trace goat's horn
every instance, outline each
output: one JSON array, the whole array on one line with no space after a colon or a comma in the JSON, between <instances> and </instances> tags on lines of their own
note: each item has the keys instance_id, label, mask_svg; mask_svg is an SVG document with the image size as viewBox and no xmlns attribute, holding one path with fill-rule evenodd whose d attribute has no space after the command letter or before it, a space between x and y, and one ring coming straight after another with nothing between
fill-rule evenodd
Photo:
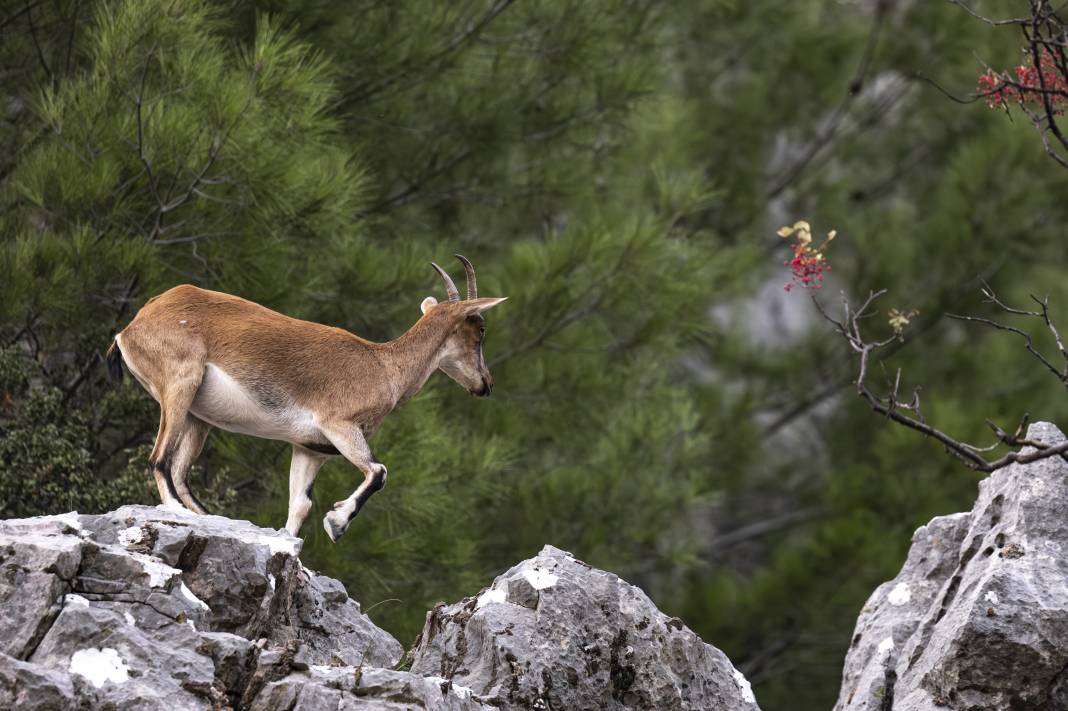
<instances>
[{"instance_id":1,"label":"goat's horn","mask_svg":"<svg viewBox=\"0 0 1068 711\"><path fill-rule=\"evenodd\" d=\"M477 298L477 286L475 270L470 261L465 257L459 254L454 255L463 265L466 273L467 285L467 299L473 299Z\"/></svg>"},{"instance_id":2,"label":"goat's horn","mask_svg":"<svg viewBox=\"0 0 1068 711\"><path fill-rule=\"evenodd\" d=\"M440 266L433 262L431 262L432 266L438 273L444 282L447 295L449 301L459 301L460 297L459 293L452 279Z\"/></svg>"}]
</instances>

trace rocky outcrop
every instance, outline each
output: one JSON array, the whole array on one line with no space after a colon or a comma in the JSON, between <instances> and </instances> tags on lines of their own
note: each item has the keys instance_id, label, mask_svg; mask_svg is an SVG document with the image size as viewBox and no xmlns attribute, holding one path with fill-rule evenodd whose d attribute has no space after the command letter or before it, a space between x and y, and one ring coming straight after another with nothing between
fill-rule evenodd
<instances>
[{"instance_id":1,"label":"rocky outcrop","mask_svg":"<svg viewBox=\"0 0 1068 711\"><path fill-rule=\"evenodd\" d=\"M1058 457L1002 468L980 483L978 500L971 512L936 518L916 532L906 563L895 579L877 588L862 610L845 663L842 688L835 710L894 711L1002 711L1068 709L1068 463ZM1051 424L1039 423L1031 426L1027 438L1050 444L1064 442L1065 436Z\"/></svg>"},{"instance_id":2,"label":"rocky outcrop","mask_svg":"<svg viewBox=\"0 0 1068 711\"><path fill-rule=\"evenodd\" d=\"M0 522L0 621L7 633L0 636L0 708L39 709L91 708L96 709L221 708L253 705L272 682L297 669L353 669L355 665L393 666L404 653L400 644L363 615L338 582L304 569L297 557L302 542L286 534L219 517L145 507L126 507L101 516L64 515Z\"/></svg>"},{"instance_id":3,"label":"rocky outcrop","mask_svg":"<svg viewBox=\"0 0 1068 711\"><path fill-rule=\"evenodd\" d=\"M539 555L510 569L479 594L449 606L440 605L428 614L426 624L411 653L414 673L438 676L484 703L504 709L700 709L711 711L742 711L758 709L749 684L722 652L704 642L678 619L662 614L641 590L608 573L593 568L561 550L546 545Z\"/></svg>"},{"instance_id":4,"label":"rocky outcrop","mask_svg":"<svg viewBox=\"0 0 1068 711\"><path fill-rule=\"evenodd\" d=\"M664 617L641 591L552 547L504 574L477 597L432 611L415 648L409 654L410 671L396 668L404 652L397 641L370 622L340 583L305 569L298 559L301 542L287 534L224 518L132 505L100 516L70 514L0 522L0 707L32 710L243 709L271 711L298 709L423 709L437 711L476 711L480 709L757 709L747 682L722 653L703 642L677 619Z\"/></svg>"}]
</instances>

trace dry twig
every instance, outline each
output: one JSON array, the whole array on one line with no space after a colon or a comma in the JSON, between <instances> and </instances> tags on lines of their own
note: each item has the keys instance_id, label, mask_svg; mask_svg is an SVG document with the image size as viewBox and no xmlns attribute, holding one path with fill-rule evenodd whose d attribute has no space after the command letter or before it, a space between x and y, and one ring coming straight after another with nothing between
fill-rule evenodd
<instances>
[{"instance_id":1,"label":"dry twig","mask_svg":"<svg viewBox=\"0 0 1068 711\"><path fill-rule=\"evenodd\" d=\"M941 443L946 451L959 459L967 466L978 471L991 472L1013 463L1028 463L1058 455L1068 461L1068 441L1053 445L1025 438L1029 416L1025 414L1014 431L1010 433L990 421L986 421L996 438L994 443L983 448L956 439L928 423L921 412L920 387L915 388L907 400L900 398L901 369L897 369L885 395L877 395L867 384L868 371L872 355L894 343L897 337L893 335L881 340L868 342L861 332L861 321L873 315L872 304L885 294L885 289L870 293L858 309L854 309L843 295L844 316L841 321L831 317L814 296L813 301L818 311L846 341L859 358L858 374L854 382L858 395L868 402L873 410L904 426L917 431ZM1004 326L988 320L969 317L956 317L990 324L1027 338L1028 350L1034 354L1068 386L1068 369L1063 376L1032 346L1030 335L1019 329ZM1016 310L994 301L1009 313L1042 318L1053 333L1058 333L1049 319L1045 301L1037 300L1043 310L1039 312ZM1029 447L1031 451L1011 451L996 459L987 459L984 455L1002 445L1013 447ZM1061 343L1059 335L1055 336L1068 368L1068 356ZM989 287L985 286L983 292L990 299L996 299Z\"/></svg>"}]
</instances>

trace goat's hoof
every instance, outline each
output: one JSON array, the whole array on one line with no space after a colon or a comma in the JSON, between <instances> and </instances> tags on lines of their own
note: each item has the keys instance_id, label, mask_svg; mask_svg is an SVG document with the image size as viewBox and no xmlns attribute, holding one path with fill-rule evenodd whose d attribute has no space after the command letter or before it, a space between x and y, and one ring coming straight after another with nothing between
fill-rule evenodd
<instances>
[{"instance_id":1,"label":"goat's hoof","mask_svg":"<svg viewBox=\"0 0 1068 711\"><path fill-rule=\"evenodd\" d=\"M344 533L348 526L348 521L344 516L338 515L336 511L328 513L323 520L324 528L332 542L336 542Z\"/></svg>"},{"instance_id":2,"label":"goat's hoof","mask_svg":"<svg viewBox=\"0 0 1068 711\"><path fill-rule=\"evenodd\" d=\"M159 505L158 508L177 513L195 513L187 508L179 501L175 500L171 500Z\"/></svg>"}]
</instances>

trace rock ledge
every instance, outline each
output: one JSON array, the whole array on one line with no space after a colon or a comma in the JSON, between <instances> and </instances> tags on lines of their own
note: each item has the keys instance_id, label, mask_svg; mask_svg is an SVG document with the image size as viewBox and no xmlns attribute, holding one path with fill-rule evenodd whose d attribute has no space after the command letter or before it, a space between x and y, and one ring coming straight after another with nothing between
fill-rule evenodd
<instances>
[{"instance_id":1,"label":"rock ledge","mask_svg":"<svg viewBox=\"0 0 1068 711\"><path fill-rule=\"evenodd\" d=\"M757 710L748 682L720 651L703 642L677 619L661 614L642 591L551 546L505 573L476 597L434 609L407 660L411 670L396 669L404 650L394 638L373 624L339 582L308 570L299 561L301 541L280 532L233 520L156 507L127 506L103 515L68 514L0 522L0 698L0 709L244 709L270 711L308 708L473 711L480 709L666 709Z\"/></svg>"}]
</instances>

